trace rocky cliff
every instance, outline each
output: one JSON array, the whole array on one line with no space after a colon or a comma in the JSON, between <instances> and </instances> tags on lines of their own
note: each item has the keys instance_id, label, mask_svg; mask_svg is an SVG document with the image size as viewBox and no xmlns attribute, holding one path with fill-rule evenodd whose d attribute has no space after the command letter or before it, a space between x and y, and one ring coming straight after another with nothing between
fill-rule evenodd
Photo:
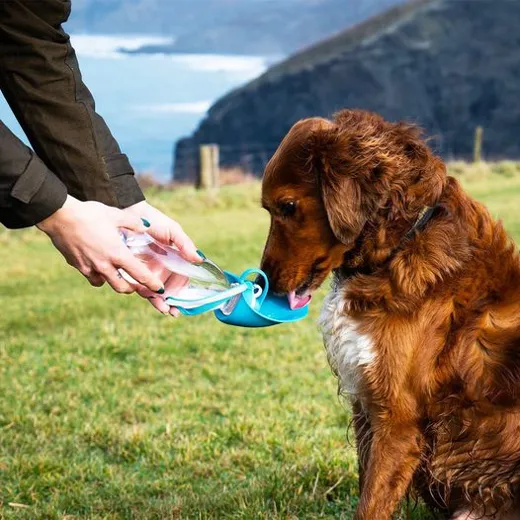
<instances>
[{"instance_id":1,"label":"rocky cliff","mask_svg":"<svg viewBox=\"0 0 520 520\"><path fill-rule=\"evenodd\" d=\"M486 158L520 157L520 33L517 28L520 17L520 0L418 0L391 10L291 58L267 71L262 77L218 100L193 136L180 141L176 146L175 179L192 180L195 175L194 165L198 144L219 143L223 166L240 166L258 174L280 140L294 122L301 118L318 115L327 116L344 107L355 107L377 111L390 120L406 119L420 123L433 138L432 144L445 158L466 158L471 155L475 126L484 127L484 154Z\"/></svg>"}]
</instances>

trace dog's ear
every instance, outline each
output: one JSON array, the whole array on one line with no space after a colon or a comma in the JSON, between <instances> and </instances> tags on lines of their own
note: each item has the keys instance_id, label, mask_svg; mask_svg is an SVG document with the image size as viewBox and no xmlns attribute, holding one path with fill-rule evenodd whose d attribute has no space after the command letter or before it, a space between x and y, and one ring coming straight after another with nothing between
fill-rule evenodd
<instances>
[{"instance_id":1,"label":"dog's ear","mask_svg":"<svg viewBox=\"0 0 520 520\"><path fill-rule=\"evenodd\" d=\"M362 200L362 184L361 179L357 177L357 172L353 170L353 165L349 158L355 151L356 145L352 138L347 136L336 123L331 122L314 130L311 139L311 159L318 181L323 202L331 229L338 240L349 246L360 234L367 220L367 213Z\"/></svg>"},{"instance_id":2,"label":"dog's ear","mask_svg":"<svg viewBox=\"0 0 520 520\"><path fill-rule=\"evenodd\" d=\"M311 158L314 172L318 180L324 205L332 231L340 242L349 245L358 237L366 223L382 207L389 208L389 219L412 219L423 206L436 204L444 188L446 177L445 167L441 160L436 158L424 141L419 128L405 123L389 123L376 114L358 110L344 110L336 115L334 121L320 120L311 131Z\"/></svg>"}]
</instances>

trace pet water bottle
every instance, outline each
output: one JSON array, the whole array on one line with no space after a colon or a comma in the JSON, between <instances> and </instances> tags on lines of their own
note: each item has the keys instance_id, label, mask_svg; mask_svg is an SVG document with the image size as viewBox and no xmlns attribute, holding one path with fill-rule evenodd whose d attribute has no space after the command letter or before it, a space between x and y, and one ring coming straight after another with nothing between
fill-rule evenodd
<instances>
[{"instance_id":1,"label":"pet water bottle","mask_svg":"<svg viewBox=\"0 0 520 520\"><path fill-rule=\"evenodd\" d=\"M160 274L175 273L177 277L166 284L166 293L162 296L167 304L178 309L185 316L194 316L213 311L217 319L226 324L244 327L264 327L297 321L304 318L308 312L308 306L294 310L290 308L287 298L270 292L268 279L265 273L258 269L248 269L238 276L228 271L224 272L214 263L205 257L199 265L185 260L176 248L157 242L149 234L137 234L121 230L122 239L133 255L145 263L151 271ZM138 283L121 269L122 276L131 283ZM259 276L263 279L263 285L259 285L256 281Z\"/></svg>"}]
</instances>

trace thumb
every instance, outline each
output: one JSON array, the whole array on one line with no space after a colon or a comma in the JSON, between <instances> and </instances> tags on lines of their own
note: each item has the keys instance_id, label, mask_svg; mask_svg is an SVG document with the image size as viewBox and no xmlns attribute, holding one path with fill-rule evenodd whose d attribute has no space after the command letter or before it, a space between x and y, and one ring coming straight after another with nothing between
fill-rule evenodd
<instances>
[{"instance_id":1,"label":"thumb","mask_svg":"<svg viewBox=\"0 0 520 520\"><path fill-rule=\"evenodd\" d=\"M137 216L129 212L125 212L124 210L116 210L115 218L117 227L122 228L138 233L146 233L150 225L148 221Z\"/></svg>"}]
</instances>

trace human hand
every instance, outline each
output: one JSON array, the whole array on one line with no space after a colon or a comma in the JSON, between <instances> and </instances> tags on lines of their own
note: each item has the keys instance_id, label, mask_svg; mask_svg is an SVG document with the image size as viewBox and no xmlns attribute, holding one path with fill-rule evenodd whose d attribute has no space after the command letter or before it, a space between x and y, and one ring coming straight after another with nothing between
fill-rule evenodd
<instances>
[{"instance_id":1,"label":"human hand","mask_svg":"<svg viewBox=\"0 0 520 520\"><path fill-rule=\"evenodd\" d=\"M141 219L133 213L107 206L97 202L82 202L68 195L63 207L36 226L48 235L56 248L62 253L68 263L80 271L93 286L100 287L107 281L117 293L133 293L139 288L125 280L118 270L122 269L152 293L164 294L164 286L160 278L143 263L132 255L121 239L118 229L122 228L141 233L149 231Z\"/></svg>"},{"instance_id":2,"label":"human hand","mask_svg":"<svg viewBox=\"0 0 520 520\"><path fill-rule=\"evenodd\" d=\"M176 247L184 258L191 262L198 263L202 262L202 255L197 250L193 242L178 223L146 202L146 200L122 210L128 213L145 219L152 225L145 231L159 242ZM158 263L151 262L147 266L162 280L167 295L174 295L188 283L188 279L167 270ZM177 317L181 314L179 310L166 304L162 297L144 287L140 287L136 290L140 296L147 299L159 312Z\"/></svg>"}]
</instances>

